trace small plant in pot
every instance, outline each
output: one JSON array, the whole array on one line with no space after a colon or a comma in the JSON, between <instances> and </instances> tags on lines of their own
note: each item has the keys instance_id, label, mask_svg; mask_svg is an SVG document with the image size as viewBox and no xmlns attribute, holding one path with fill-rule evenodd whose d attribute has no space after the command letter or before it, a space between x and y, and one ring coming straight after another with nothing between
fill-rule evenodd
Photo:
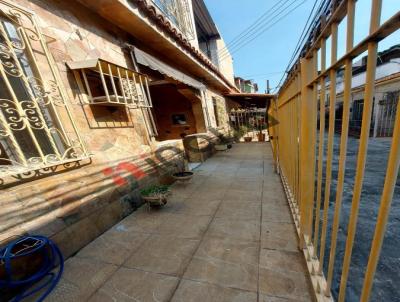
<instances>
[{"instance_id":1,"label":"small plant in pot","mask_svg":"<svg viewBox=\"0 0 400 302\"><path fill-rule=\"evenodd\" d=\"M218 136L219 140L219 143L215 145L215 150L218 151L225 151L231 148L232 148L232 139L231 139L223 134L219 134Z\"/></svg>"},{"instance_id":2,"label":"small plant in pot","mask_svg":"<svg viewBox=\"0 0 400 302\"><path fill-rule=\"evenodd\" d=\"M266 135L263 131L267 128L267 124L265 123L264 118L259 118L257 121L258 130L257 133L257 137L259 142L265 142Z\"/></svg>"},{"instance_id":3,"label":"small plant in pot","mask_svg":"<svg viewBox=\"0 0 400 302\"><path fill-rule=\"evenodd\" d=\"M140 191L142 199L150 206L162 206L166 204L167 202L167 198L171 193L171 192L168 185L153 185L143 189Z\"/></svg>"},{"instance_id":4,"label":"small plant in pot","mask_svg":"<svg viewBox=\"0 0 400 302\"><path fill-rule=\"evenodd\" d=\"M248 127L244 125L241 126L237 129L234 131L234 138L238 143L243 136L244 140L246 136L247 138L248 128Z\"/></svg>"},{"instance_id":5,"label":"small plant in pot","mask_svg":"<svg viewBox=\"0 0 400 302\"><path fill-rule=\"evenodd\" d=\"M251 142L253 139L252 135L251 137L250 135L250 131L253 131L253 128L251 127L246 127L247 132L246 130L244 137L243 138L245 142Z\"/></svg>"}]
</instances>

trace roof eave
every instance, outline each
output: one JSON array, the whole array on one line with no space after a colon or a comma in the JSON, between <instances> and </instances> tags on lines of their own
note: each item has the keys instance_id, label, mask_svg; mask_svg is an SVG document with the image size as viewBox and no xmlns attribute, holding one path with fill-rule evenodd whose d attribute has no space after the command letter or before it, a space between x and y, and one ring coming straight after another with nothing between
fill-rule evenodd
<instances>
[{"instance_id":1,"label":"roof eave","mask_svg":"<svg viewBox=\"0 0 400 302\"><path fill-rule=\"evenodd\" d=\"M162 58L167 53L170 60L174 62L178 68L184 66L186 71L193 76L200 79L213 88L224 93L232 91L238 91L236 87L220 73L216 66L197 49L191 45L189 41L163 16L158 14L156 9L145 0L131 0L130 2L122 0L77 0L93 11L130 34L150 48L156 54Z\"/></svg>"}]
</instances>

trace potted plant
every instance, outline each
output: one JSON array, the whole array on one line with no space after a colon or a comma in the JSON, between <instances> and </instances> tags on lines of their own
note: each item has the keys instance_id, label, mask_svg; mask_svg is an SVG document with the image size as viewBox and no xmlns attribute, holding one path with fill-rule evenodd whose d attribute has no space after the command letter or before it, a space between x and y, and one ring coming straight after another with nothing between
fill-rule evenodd
<instances>
[{"instance_id":1,"label":"potted plant","mask_svg":"<svg viewBox=\"0 0 400 302\"><path fill-rule=\"evenodd\" d=\"M219 143L215 145L215 150L220 151L225 151L231 148L232 148L232 139L228 137L223 134L219 134L218 136L219 140Z\"/></svg>"},{"instance_id":2,"label":"potted plant","mask_svg":"<svg viewBox=\"0 0 400 302\"><path fill-rule=\"evenodd\" d=\"M148 187L141 190L140 193L143 200L150 206L162 206L166 204L167 202L167 196L171 194L170 190L168 185L153 185Z\"/></svg>"},{"instance_id":3,"label":"potted plant","mask_svg":"<svg viewBox=\"0 0 400 302\"><path fill-rule=\"evenodd\" d=\"M262 130L259 130L258 134L257 132L258 141L261 142L265 142L265 133L262 132Z\"/></svg>"},{"instance_id":4,"label":"potted plant","mask_svg":"<svg viewBox=\"0 0 400 302\"><path fill-rule=\"evenodd\" d=\"M254 137L250 136L250 131L254 130L251 128L253 127L248 127L242 126L245 127L245 131L247 132L244 133L244 137L243 137L245 142L251 142L253 138Z\"/></svg>"},{"instance_id":5,"label":"potted plant","mask_svg":"<svg viewBox=\"0 0 400 302\"><path fill-rule=\"evenodd\" d=\"M266 129L266 124L263 117L259 117L257 121L258 128L257 137L259 142L265 142L265 138L266 136L264 132L263 134L263 130Z\"/></svg>"},{"instance_id":6,"label":"potted plant","mask_svg":"<svg viewBox=\"0 0 400 302\"><path fill-rule=\"evenodd\" d=\"M234 131L234 137L235 141L239 142L241 138L245 136L248 132L248 127L244 125L241 126L237 129Z\"/></svg>"}]
</instances>

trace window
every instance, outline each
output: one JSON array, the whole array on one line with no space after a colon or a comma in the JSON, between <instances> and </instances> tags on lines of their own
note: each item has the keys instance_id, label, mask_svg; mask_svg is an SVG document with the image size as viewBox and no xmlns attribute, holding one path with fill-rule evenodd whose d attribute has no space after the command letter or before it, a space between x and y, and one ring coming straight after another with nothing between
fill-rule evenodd
<instances>
[{"instance_id":1,"label":"window","mask_svg":"<svg viewBox=\"0 0 400 302\"><path fill-rule=\"evenodd\" d=\"M187 120L185 114L173 114L172 117L172 121L173 125L187 125Z\"/></svg>"},{"instance_id":2,"label":"window","mask_svg":"<svg viewBox=\"0 0 400 302\"><path fill-rule=\"evenodd\" d=\"M194 29L191 17L191 13L189 4L187 0L152 0L158 9L181 31L187 38L192 39L194 38Z\"/></svg>"},{"instance_id":3,"label":"window","mask_svg":"<svg viewBox=\"0 0 400 302\"><path fill-rule=\"evenodd\" d=\"M75 78L78 84L81 93L84 97L85 103L90 105L113 106L126 106L132 108L141 109L143 113L145 125L150 136L154 137L158 135L156 129L155 122L151 111L152 105L151 97L148 85L149 81L147 76L142 74L106 61L101 59L93 59L84 61L67 63L70 69L74 71Z\"/></svg>"},{"instance_id":4,"label":"window","mask_svg":"<svg viewBox=\"0 0 400 302\"><path fill-rule=\"evenodd\" d=\"M34 169L39 169L60 163L82 159L88 156L86 149L80 138L65 99L65 93L59 80L59 76L55 68L55 64L47 48L46 43L37 26L33 15L7 3L1 2L0 7L0 177L22 173ZM71 121L66 125L61 123L60 116Z\"/></svg>"},{"instance_id":5,"label":"window","mask_svg":"<svg viewBox=\"0 0 400 302\"><path fill-rule=\"evenodd\" d=\"M95 105L116 106L123 105L135 107L152 107L148 86L148 80L147 76L117 65L113 64L101 59L94 59L78 62L68 62L67 64L71 70L73 70L81 92L87 96L86 101L88 104Z\"/></svg>"}]
</instances>

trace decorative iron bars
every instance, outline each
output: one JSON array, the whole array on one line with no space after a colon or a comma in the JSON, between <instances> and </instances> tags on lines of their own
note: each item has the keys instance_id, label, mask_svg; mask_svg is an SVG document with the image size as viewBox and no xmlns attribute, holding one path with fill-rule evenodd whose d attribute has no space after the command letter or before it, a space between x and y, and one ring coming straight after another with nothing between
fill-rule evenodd
<instances>
[{"instance_id":1,"label":"decorative iron bars","mask_svg":"<svg viewBox=\"0 0 400 302\"><path fill-rule=\"evenodd\" d=\"M105 61L100 59L94 59L83 61L66 63L72 71L73 70L80 89L82 93L88 96L84 103L94 105L117 106L145 107L151 108L152 104L148 86L148 77L142 74L114 64Z\"/></svg>"},{"instance_id":2,"label":"decorative iron bars","mask_svg":"<svg viewBox=\"0 0 400 302\"><path fill-rule=\"evenodd\" d=\"M267 128L267 113L265 108L248 108L246 109L232 109L230 113L230 121L232 128L238 131L245 128L246 132L249 132L253 134L256 132L261 132Z\"/></svg>"},{"instance_id":3,"label":"decorative iron bars","mask_svg":"<svg viewBox=\"0 0 400 302\"><path fill-rule=\"evenodd\" d=\"M157 136L156 125L151 110L153 106L149 89L149 81L147 76L142 74L106 61L101 59L94 59L83 61L66 63L72 71L73 70L81 95L84 96L84 104L92 105L111 106L126 106L130 108L138 108L142 109L145 119L146 126L151 136Z\"/></svg>"},{"instance_id":4,"label":"decorative iron bars","mask_svg":"<svg viewBox=\"0 0 400 302\"><path fill-rule=\"evenodd\" d=\"M374 137L389 137L393 136L395 123L395 119L398 105L400 97L400 91L395 91L391 92L384 93L383 99L378 102L377 105L378 106L374 123Z\"/></svg>"},{"instance_id":5,"label":"decorative iron bars","mask_svg":"<svg viewBox=\"0 0 400 302\"><path fill-rule=\"evenodd\" d=\"M292 212L315 292L318 301L333 301L331 290L335 270L340 271L340 280L338 286L338 301L345 301L356 231L367 158L367 149L371 130L378 49L378 42L392 34L400 28L400 11L395 12L385 23L381 23L382 0L371 0L369 35L358 44L354 46L355 18L356 0L344 0L340 2L331 1L332 13L324 22L320 31L316 31L316 35L280 90L278 98L269 108L269 113L278 123L269 125L269 132L273 137L272 143L274 156ZM369 301L374 278L384 238L400 164L400 103L398 94L393 96L387 96L380 106L388 106L382 112L393 131L391 144L384 183L370 251L362 251L369 255L364 277L363 285L360 289L360 301ZM362 102L355 102L355 106L360 105L360 136L354 182L342 263L338 262L337 250L345 179L346 161L352 98L352 60L367 50L366 77ZM334 157L335 118L337 98L336 90L338 73L342 71L344 65L344 87L341 117L341 128L339 158ZM347 27L345 33L346 48L342 57L338 58L338 26L344 19ZM333 179L333 164L338 167L337 183ZM336 186L336 194L333 202L330 198L331 189ZM325 122L328 126L327 149L325 145ZM327 60L327 47L330 43L330 60ZM330 118L325 121L326 113ZM382 125L382 131L388 127ZM332 203L335 207L330 210Z\"/></svg>"},{"instance_id":6,"label":"decorative iron bars","mask_svg":"<svg viewBox=\"0 0 400 302\"><path fill-rule=\"evenodd\" d=\"M80 160L89 156L76 128L73 117L67 103L67 98L53 59L47 47L46 42L36 22L33 14L11 4L0 0L0 161L0 177L18 174L33 170L45 168L61 163Z\"/></svg>"},{"instance_id":7,"label":"decorative iron bars","mask_svg":"<svg viewBox=\"0 0 400 302\"><path fill-rule=\"evenodd\" d=\"M190 6L188 0L151 0L162 12L188 39L194 39L195 36L194 31L194 26L192 21L191 12Z\"/></svg>"}]
</instances>

